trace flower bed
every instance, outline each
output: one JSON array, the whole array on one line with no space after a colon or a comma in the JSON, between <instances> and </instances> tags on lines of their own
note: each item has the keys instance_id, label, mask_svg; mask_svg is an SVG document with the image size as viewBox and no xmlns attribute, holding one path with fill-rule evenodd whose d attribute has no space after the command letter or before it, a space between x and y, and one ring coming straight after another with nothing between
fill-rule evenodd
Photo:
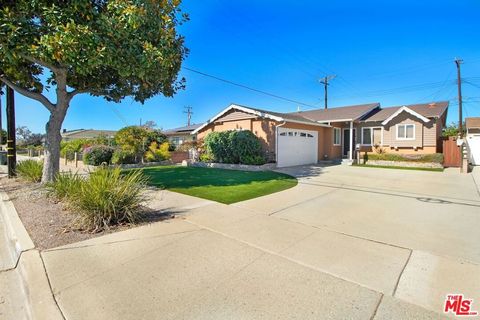
<instances>
[{"instance_id":1,"label":"flower bed","mask_svg":"<svg viewBox=\"0 0 480 320\"><path fill-rule=\"evenodd\" d=\"M377 166L383 166L402 167L423 168L443 168L443 165L441 163L433 162L408 161L403 161L381 160L367 160L364 164L368 165Z\"/></svg>"}]
</instances>

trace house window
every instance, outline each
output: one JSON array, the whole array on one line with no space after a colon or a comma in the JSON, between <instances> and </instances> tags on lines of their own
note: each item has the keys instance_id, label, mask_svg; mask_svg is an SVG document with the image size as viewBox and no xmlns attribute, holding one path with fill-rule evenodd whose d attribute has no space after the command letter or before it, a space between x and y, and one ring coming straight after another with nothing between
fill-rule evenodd
<instances>
[{"instance_id":1,"label":"house window","mask_svg":"<svg viewBox=\"0 0 480 320\"><path fill-rule=\"evenodd\" d=\"M333 144L336 145L340 145L341 143L341 129L339 128L334 128L333 140Z\"/></svg>"},{"instance_id":2,"label":"house window","mask_svg":"<svg viewBox=\"0 0 480 320\"><path fill-rule=\"evenodd\" d=\"M372 145L372 128L362 128L362 140L361 140L363 145Z\"/></svg>"},{"instance_id":3,"label":"house window","mask_svg":"<svg viewBox=\"0 0 480 320\"><path fill-rule=\"evenodd\" d=\"M380 127L363 127L362 130L361 141L362 145L369 145L367 146L373 145L373 146L377 145L381 145L383 144L382 137L382 128Z\"/></svg>"},{"instance_id":4,"label":"house window","mask_svg":"<svg viewBox=\"0 0 480 320\"><path fill-rule=\"evenodd\" d=\"M398 124L397 127L397 140L414 140L415 138L415 128L414 124Z\"/></svg>"}]
</instances>

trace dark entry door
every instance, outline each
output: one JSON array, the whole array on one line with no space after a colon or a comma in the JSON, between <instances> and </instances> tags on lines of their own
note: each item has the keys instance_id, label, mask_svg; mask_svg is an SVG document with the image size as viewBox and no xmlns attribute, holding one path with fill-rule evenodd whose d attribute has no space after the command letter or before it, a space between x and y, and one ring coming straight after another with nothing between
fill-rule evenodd
<instances>
[{"instance_id":1,"label":"dark entry door","mask_svg":"<svg viewBox=\"0 0 480 320\"><path fill-rule=\"evenodd\" d=\"M348 152L350 147L350 129L344 129L343 132L343 156L348 156ZM355 133L356 135L355 129L353 129L353 149L355 149L356 140L355 137Z\"/></svg>"}]
</instances>

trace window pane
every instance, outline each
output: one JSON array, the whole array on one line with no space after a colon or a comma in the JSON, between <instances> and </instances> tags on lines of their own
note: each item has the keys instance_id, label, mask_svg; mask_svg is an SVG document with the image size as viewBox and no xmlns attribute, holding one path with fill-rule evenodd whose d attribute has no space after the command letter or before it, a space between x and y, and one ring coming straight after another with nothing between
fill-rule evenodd
<instances>
[{"instance_id":1,"label":"window pane","mask_svg":"<svg viewBox=\"0 0 480 320\"><path fill-rule=\"evenodd\" d=\"M382 140L381 136L382 132L381 128L374 128L373 131L373 145L381 145L381 140Z\"/></svg>"},{"instance_id":2,"label":"window pane","mask_svg":"<svg viewBox=\"0 0 480 320\"><path fill-rule=\"evenodd\" d=\"M372 144L371 143L371 129L369 128L363 128L363 139L362 143L368 145Z\"/></svg>"},{"instance_id":3,"label":"window pane","mask_svg":"<svg viewBox=\"0 0 480 320\"><path fill-rule=\"evenodd\" d=\"M412 125L407 125L406 128L406 138L413 139L414 137L414 126Z\"/></svg>"},{"instance_id":4,"label":"window pane","mask_svg":"<svg viewBox=\"0 0 480 320\"><path fill-rule=\"evenodd\" d=\"M339 145L340 143L340 133L342 131L338 128L334 128L334 144Z\"/></svg>"},{"instance_id":5,"label":"window pane","mask_svg":"<svg viewBox=\"0 0 480 320\"><path fill-rule=\"evenodd\" d=\"M399 125L397 128L398 132L397 133L397 137L401 139L404 138L405 138L405 126L403 125Z\"/></svg>"}]
</instances>

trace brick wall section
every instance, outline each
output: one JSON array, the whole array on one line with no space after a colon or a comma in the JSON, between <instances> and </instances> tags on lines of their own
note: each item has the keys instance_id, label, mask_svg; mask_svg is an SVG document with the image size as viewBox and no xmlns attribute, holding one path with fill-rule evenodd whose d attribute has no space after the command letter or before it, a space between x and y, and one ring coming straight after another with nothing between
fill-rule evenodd
<instances>
[{"instance_id":1,"label":"brick wall section","mask_svg":"<svg viewBox=\"0 0 480 320\"><path fill-rule=\"evenodd\" d=\"M171 161L174 163L180 163L184 160L188 160L189 158L189 152L178 151L174 151L170 153L171 157Z\"/></svg>"}]
</instances>

